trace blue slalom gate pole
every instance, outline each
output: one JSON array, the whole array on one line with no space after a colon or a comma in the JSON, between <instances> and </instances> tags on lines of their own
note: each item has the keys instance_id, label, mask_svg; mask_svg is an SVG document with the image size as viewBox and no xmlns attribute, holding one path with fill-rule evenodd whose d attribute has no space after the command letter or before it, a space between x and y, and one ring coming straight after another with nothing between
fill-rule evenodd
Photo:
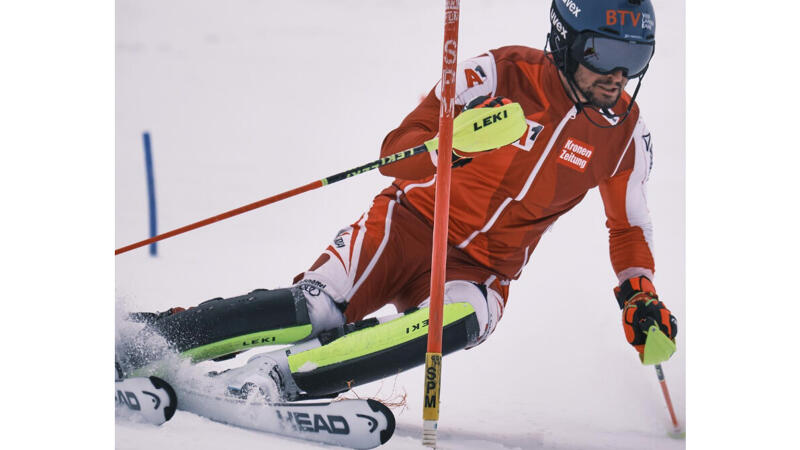
<instances>
[{"instance_id":1,"label":"blue slalom gate pole","mask_svg":"<svg viewBox=\"0 0 800 450\"><path fill-rule=\"evenodd\" d=\"M157 236L156 203L155 196L154 179L152 157L150 136L149 132L143 132L143 138L146 170L149 208L149 227L150 237ZM151 256L157 256L157 243L154 242L149 245L149 251Z\"/></svg>"}]
</instances>

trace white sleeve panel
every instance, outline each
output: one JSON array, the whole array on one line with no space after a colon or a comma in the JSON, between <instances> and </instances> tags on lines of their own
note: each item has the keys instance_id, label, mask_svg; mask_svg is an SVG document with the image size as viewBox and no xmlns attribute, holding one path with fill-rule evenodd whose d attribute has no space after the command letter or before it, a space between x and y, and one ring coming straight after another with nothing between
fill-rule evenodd
<instances>
[{"instance_id":1,"label":"white sleeve panel","mask_svg":"<svg viewBox=\"0 0 800 450\"><path fill-rule=\"evenodd\" d=\"M463 106L473 99L479 96L494 96L497 88L497 77L494 57L490 54L469 59L459 64L456 71L455 104ZM437 98L441 101L441 79L434 91Z\"/></svg>"},{"instance_id":2,"label":"white sleeve panel","mask_svg":"<svg viewBox=\"0 0 800 450\"><path fill-rule=\"evenodd\" d=\"M654 272L648 268L636 267L630 267L616 274L618 278L620 286L625 281L631 278L641 276L646 276L649 280L654 281Z\"/></svg>"},{"instance_id":3,"label":"white sleeve panel","mask_svg":"<svg viewBox=\"0 0 800 450\"><path fill-rule=\"evenodd\" d=\"M653 251L653 229L647 204L646 184L653 164L651 135L643 120L639 118L633 133L633 142L635 154L635 161L633 169L628 181L626 193L626 214L630 225L641 227L652 255Z\"/></svg>"}]
</instances>

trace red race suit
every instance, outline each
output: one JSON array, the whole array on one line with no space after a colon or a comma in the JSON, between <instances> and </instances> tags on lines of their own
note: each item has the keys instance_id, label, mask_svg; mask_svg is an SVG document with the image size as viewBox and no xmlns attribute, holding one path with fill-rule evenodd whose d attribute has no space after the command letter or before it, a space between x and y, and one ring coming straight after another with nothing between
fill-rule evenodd
<instances>
[{"instance_id":1,"label":"red race suit","mask_svg":"<svg viewBox=\"0 0 800 450\"><path fill-rule=\"evenodd\" d=\"M464 166L452 169L449 219L447 280L460 279L482 284L500 294L506 303L510 281L519 277L541 237L558 218L579 203L590 189L599 187L606 213L612 266L621 280L637 275L653 276L652 229L646 202L646 183L652 164L651 137L635 104L622 124L608 129L593 125L568 96L560 80L558 70L543 51L520 46L498 48L461 63L457 69L456 104L459 108L478 96L503 96L521 105L529 127L518 141L477 157ZM375 198L369 211L351 226L343 229L306 275L316 272L348 304L345 313L349 321L357 320L387 303L394 303L401 310L417 305L428 297L435 184L436 154L412 157L381 168L382 173L396 180ZM440 105L438 85L383 141L381 157L417 146L437 135ZM618 115L625 113L631 99L625 92L612 110ZM590 109L586 111L596 123L611 124L615 122Z\"/></svg>"}]
</instances>

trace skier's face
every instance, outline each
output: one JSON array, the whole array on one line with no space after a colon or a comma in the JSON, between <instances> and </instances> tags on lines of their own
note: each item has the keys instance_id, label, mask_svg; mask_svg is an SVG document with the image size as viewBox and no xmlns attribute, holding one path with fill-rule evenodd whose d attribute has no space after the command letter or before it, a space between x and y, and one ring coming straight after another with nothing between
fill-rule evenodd
<instances>
[{"instance_id":1,"label":"skier's face","mask_svg":"<svg viewBox=\"0 0 800 450\"><path fill-rule=\"evenodd\" d=\"M583 97L582 101L587 101L600 108L612 108L617 102L628 81L621 69L605 75L596 73L590 70L581 64L579 64L574 76L574 79Z\"/></svg>"}]
</instances>

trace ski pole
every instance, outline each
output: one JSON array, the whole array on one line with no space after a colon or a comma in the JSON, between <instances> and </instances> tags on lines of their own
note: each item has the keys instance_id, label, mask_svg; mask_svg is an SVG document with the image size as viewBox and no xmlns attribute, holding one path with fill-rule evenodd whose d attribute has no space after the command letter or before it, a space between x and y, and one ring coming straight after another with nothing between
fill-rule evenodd
<instances>
[{"instance_id":1,"label":"ski pole","mask_svg":"<svg viewBox=\"0 0 800 450\"><path fill-rule=\"evenodd\" d=\"M666 383L661 364L656 364L655 369L661 388L671 419L673 427L672 434L676 437L684 437L684 431L680 427L672 404L670 395Z\"/></svg>"},{"instance_id":2,"label":"ski pole","mask_svg":"<svg viewBox=\"0 0 800 450\"><path fill-rule=\"evenodd\" d=\"M642 330L647 336L644 350L642 354L642 363L646 365L654 364L656 372L672 423L673 429L669 434L673 437L677 438L681 438L686 435L679 425L674 410L661 365L662 362L667 360L673 355L676 350L675 342L667 337L659 328L654 319L650 319L641 323L640 326Z\"/></svg>"},{"instance_id":3,"label":"ski pole","mask_svg":"<svg viewBox=\"0 0 800 450\"><path fill-rule=\"evenodd\" d=\"M517 140L524 132L527 126L522 108L518 103L512 103L496 108L484 108L470 109L459 115L454 124L453 146L464 153L479 152L501 147ZM290 190L193 223L114 250L116 255L202 227L306 192L376 169L419 154L436 150L438 146L438 138L433 138L422 145L396 153L346 171L341 172Z\"/></svg>"},{"instance_id":4,"label":"ski pole","mask_svg":"<svg viewBox=\"0 0 800 450\"><path fill-rule=\"evenodd\" d=\"M429 151L425 144L411 149L405 150L369 163L307 184L290 190L240 207L199 221L164 233L114 250L116 255L180 234L235 216L265 206L345 179L392 163L421 153Z\"/></svg>"}]
</instances>

